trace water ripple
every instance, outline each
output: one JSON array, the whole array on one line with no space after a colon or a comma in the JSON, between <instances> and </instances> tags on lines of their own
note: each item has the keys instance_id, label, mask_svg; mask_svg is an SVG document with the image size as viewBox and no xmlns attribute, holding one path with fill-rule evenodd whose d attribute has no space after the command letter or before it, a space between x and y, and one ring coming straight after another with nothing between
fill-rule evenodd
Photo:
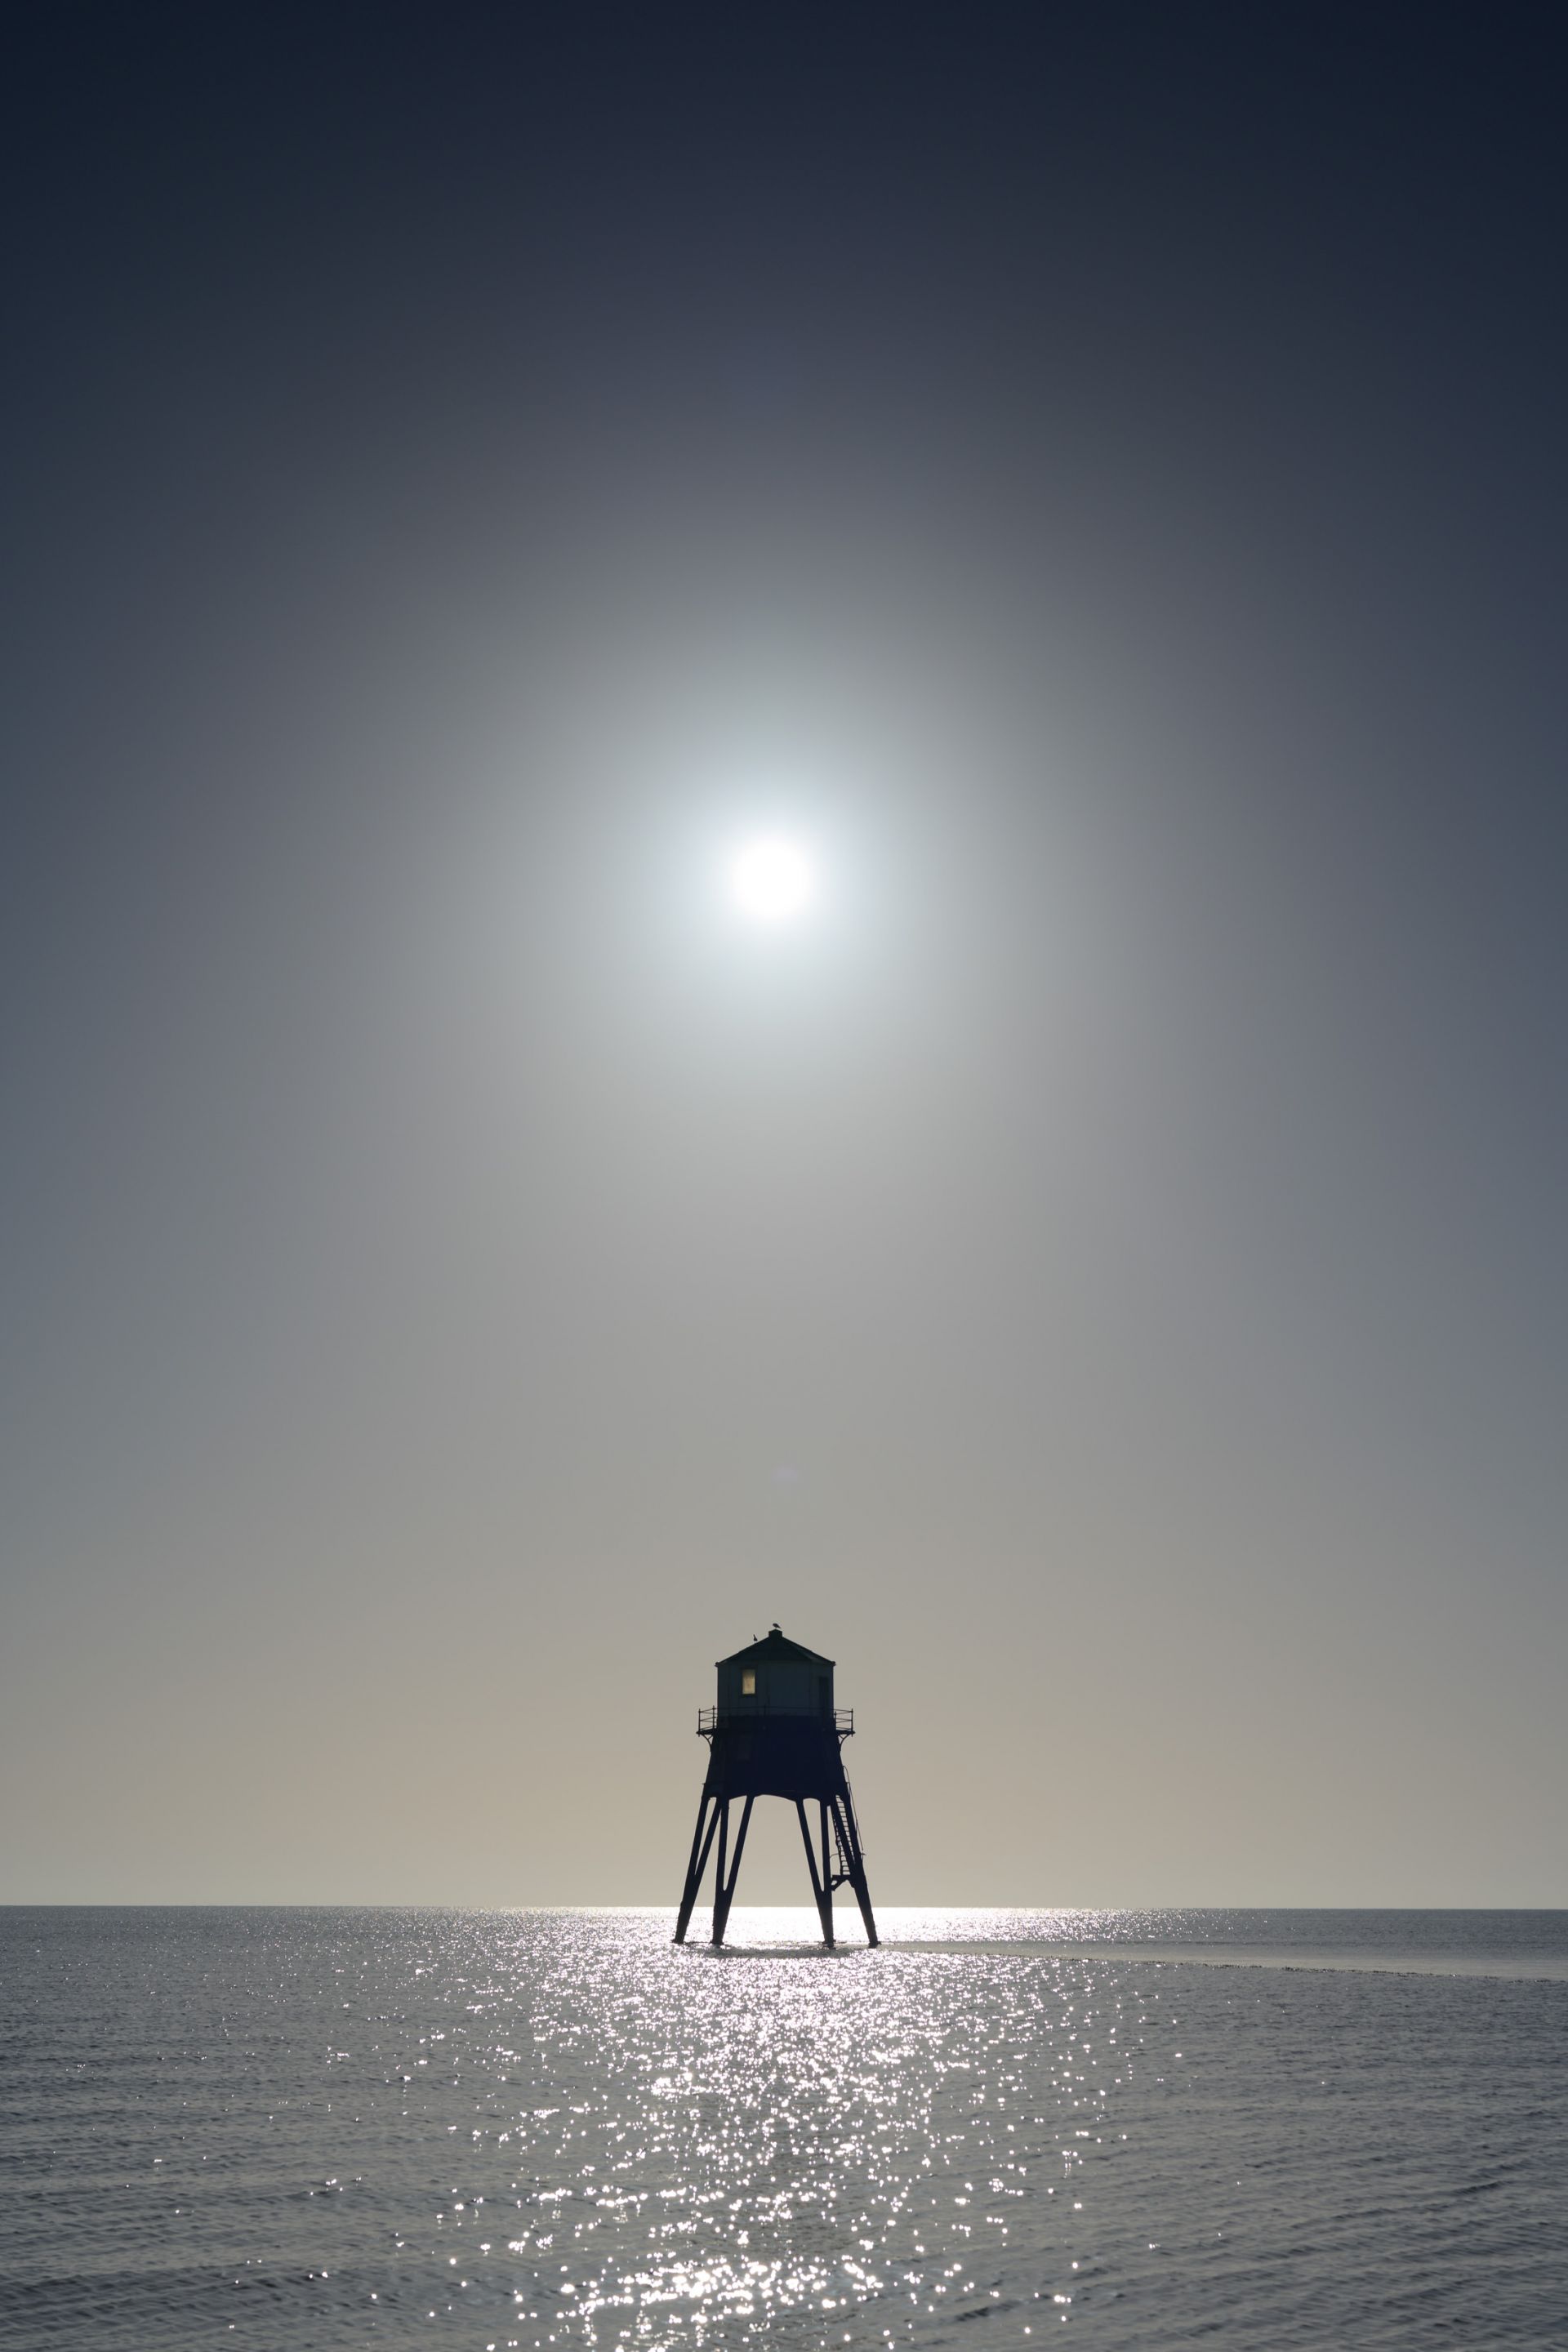
<instances>
[{"instance_id":1,"label":"water ripple","mask_svg":"<svg viewBox=\"0 0 1568 2352\"><path fill-rule=\"evenodd\" d=\"M671 1948L668 1913L316 1912L0 1914L7 2023L0 2045L0 2324L17 2351L88 2342L118 2352L232 2344L241 2352L441 2343L507 2352L557 2347L1020 2345L1070 2331L1102 2347L1454 2345L1562 2347L1568 2144L1568 1934L1493 1922L1489 1979L1444 1969L1489 1965L1473 1917L1441 1939L1404 1915L1305 1916L892 1913L883 1950L813 1950L808 1913L736 1913L737 1949ZM1293 1965L1194 1967L1216 1957Z\"/></svg>"}]
</instances>

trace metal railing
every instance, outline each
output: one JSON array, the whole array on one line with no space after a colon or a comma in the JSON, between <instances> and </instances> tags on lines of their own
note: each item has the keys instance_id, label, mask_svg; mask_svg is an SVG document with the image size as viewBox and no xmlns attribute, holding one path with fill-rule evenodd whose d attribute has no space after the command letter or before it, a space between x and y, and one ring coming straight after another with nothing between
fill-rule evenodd
<instances>
[{"instance_id":1,"label":"metal railing","mask_svg":"<svg viewBox=\"0 0 1568 2352\"><path fill-rule=\"evenodd\" d=\"M807 1708L777 1708L754 1701L725 1708L712 1706L700 1709L697 1728L700 1736L707 1737L720 1730L737 1728L762 1721L820 1723L830 1726L840 1738L854 1735L854 1709L815 1710Z\"/></svg>"}]
</instances>

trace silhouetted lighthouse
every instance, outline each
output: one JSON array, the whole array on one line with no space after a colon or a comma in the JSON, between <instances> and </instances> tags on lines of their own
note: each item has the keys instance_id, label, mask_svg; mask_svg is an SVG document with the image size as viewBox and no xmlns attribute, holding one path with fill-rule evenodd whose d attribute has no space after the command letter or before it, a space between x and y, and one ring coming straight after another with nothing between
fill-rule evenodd
<instances>
[{"instance_id":1,"label":"silhouetted lighthouse","mask_svg":"<svg viewBox=\"0 0 1568 2352\"><path fill-rule=\"evenodd\" d=\"M855 1892L870 1946L878 1943L857 1820L842 1759L842 1742L854 1732L853 1712L834 1706L833 1662L787 1639L775 1623L767 1636L718 1663L717 1705L699 1712L698 1734L710 1742L710 1758L674 1939L683 1944L716 1833L717 1852L711 1941L718 1947L723 1940L753 1802L758 1796L782 1797L796 1808L825 1943L835 1944L833 1892L845 1884ZM735 1800L743 1800L731 1853L730 1811ZM815 1844L807 1804L817 1807L819 1839Z\"/></svg>"}]
</instances>

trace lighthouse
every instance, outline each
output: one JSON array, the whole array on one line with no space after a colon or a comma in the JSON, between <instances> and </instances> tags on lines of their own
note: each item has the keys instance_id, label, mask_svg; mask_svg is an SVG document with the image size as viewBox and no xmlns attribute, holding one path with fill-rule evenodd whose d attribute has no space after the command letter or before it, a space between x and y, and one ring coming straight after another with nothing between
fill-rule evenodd
<instances>
[{"instance_id":1,"label":"lighthouse","mask_svg":"<svg viewBox=\"0 0 1568 2352\"><path fill-rule=\"evenodd\" d=\"M869 1946L879 1944L854 1806L843 1762L843 1742L854 1733L853 1711L835 1706L834 1662L787 1638L775 1622L768 1635L717 1663L717 1704L699 1711L698 1734L709 1743L709 1761L674 1938L683 1944L710 1853L717 1843L711 1943L722 1945L753 1804L758 1796L776 1796L795 1806L825 1945L835 1946L833 1893L847 1884L856 1895ZM731 1805L740 1807L731 1845Z\"/></svg>"}]
</instances>

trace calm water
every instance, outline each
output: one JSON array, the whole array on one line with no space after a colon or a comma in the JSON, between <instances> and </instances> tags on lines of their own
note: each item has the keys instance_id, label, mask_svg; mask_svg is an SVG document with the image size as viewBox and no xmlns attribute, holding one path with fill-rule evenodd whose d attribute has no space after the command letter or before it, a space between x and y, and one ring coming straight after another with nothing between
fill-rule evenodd
<instances>
[{"instance_id":1,"label":"calm water","mask_svg":"<svg viewBox=\"0 0 1568 2352\"><path fill-rule=\"evenodd\" d=\"M807 1951L807 1914L737 1910L731 1928L752 1949L673 1951L667 1912L0 1911L0 2338L8 2346L290 2352L417 2344L452 2347L1008 2345L1074 2338L1092 2347L1568 2347L1568 1914L884 1913L884 1950Z\"/></svg>"}]
</instances>

